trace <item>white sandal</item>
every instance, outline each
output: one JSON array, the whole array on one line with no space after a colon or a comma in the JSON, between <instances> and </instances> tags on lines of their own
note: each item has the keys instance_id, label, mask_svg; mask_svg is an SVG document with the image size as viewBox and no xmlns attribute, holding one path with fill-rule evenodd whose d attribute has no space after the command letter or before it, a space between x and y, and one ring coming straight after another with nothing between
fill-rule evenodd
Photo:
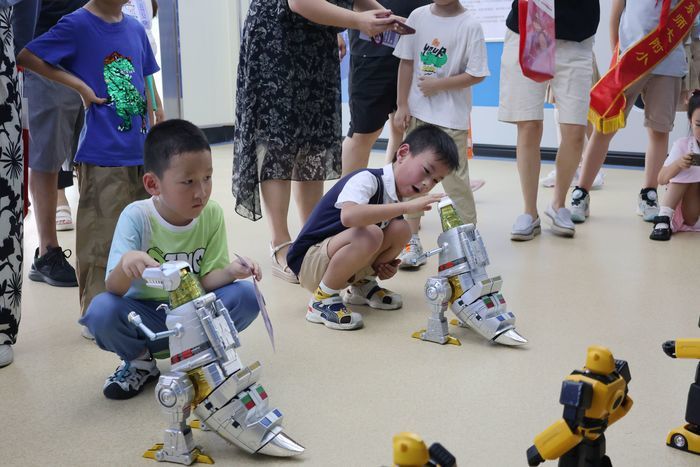
<instances>
[{"instance_id":1,"label":"white sandal","mask_svg":"<svg viewBox=\"0 0 700 467\"><path fill-rule=\"evenodd\" d=\"M283 265L276 259L276 253L294 242L288 241L276 246L270 245L270 251L272 263L272 275L291 283L298 284L299 280L296 274L290 269L288 265Z\"/></svg>"},{"instance_id":2,"label":"white sandal","mask_svg":"<svg viewBox=\"0 0 700 467\"><path fill-rule=\"evenodd\" d=\"M56 213L56 231L68 231L74 229L74 225L72 217L71 212L70 206L66 205L57 206Z\"/></svg>"}]
</instances>

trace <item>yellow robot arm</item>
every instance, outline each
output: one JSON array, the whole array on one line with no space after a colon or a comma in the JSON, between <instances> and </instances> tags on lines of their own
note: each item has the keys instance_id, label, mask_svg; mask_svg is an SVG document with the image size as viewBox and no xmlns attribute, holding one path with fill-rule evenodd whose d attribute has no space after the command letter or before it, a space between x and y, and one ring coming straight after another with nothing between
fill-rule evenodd
<instances>
[{"instance_id":1,"label":"yellow robot arm","mask_svg":"<svg viewBox=\"0 0 700 467\"><path fill-rule=\"evenodd\" d=\"M562 384L560 403L564 405L563 418L553 424L535 437L534 446L538 455L531 451L527 454L532 456L531 465L536 465L537 455L544 459L552 460L560 457L580 443L583 437L578 429L584 418L586 410L592 406L593 388L588 382L565 379Z\"/></svg>"},{"instance_id":2,"label":"yellow robot arm","mask_svg":"<svg viewBox=\"0 0 700 467\"><path fill-rule=\"evenodd\" d=\"M631 408L633 404L633 400L629 396L625 396L623 401L618 408L611 412L608 418L608 425L611 425L623 417L628 413Z\"/></svg>"},{"instance_id":3,"label":"yellow robot arm","mask_svg":"<svg viewBox=\"0 0 700 467\"><path fill-rule=\"evenodd\" d=\"M685 339L676 339L675 344L676 352L676 358L700 359L700 338L687 338Z\"/></svg>"},{"instance_id":4,"label":"yellow robot arm","mask_svg":"<svg viewBox=\"0 0 700 467\"><path fill-rule=\"evenodd\" d=\"M535 437L534 444L542 458L548 460L552 460L557 459L580 443L582 439L582 435L573 432L567 422L563 418L553 424Z\"/></svg>"}]
</instances>

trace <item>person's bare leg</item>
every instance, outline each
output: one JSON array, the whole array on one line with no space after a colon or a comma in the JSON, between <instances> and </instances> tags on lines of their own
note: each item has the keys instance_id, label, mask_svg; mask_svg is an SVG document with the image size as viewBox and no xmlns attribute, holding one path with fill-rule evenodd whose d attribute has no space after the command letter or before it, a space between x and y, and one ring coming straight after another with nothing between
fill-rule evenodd
<instances>
[{"instance_id":1,"label":"person's bare leg","mask_svg":"<svg viewBox=\"0 0 700 467\"><path fill-rule=\"evenodd\" d=\"M57 192L57 206L69 206L69 203L67 198L65 194L65 189L58 189Z\"/></svg>"},{"instance_id":2,"label":"person's bare leg","mask_svg":"<svg viewBox=\"0 0 700 467\"><path fill-rule=\"evenodd\" d=\"M660 206L672 208L674 211L681 201L686 202L685 197L688 188L691 184L678 183L674 183L672 182L668 184L666 191L665 191L661 200Z\"/></svg>"},{"instance_id":3,"label":"person's bare leg","mask_svg":"<svg viewBox=\"0 0 700 467\"><path fill-rule=\"evenodd\" d=\"M291 182L286 180L267 180L260 184L263 205L266 213L268 224L272 234L271 242L274 247L291 240L289 232L287 219L289 207L291 187ZM286 255L288 246L278 251L276 255L277 260L282 266L286 266Z\"/></svg>"},{"instance_id":4,"label":"person's bare leg","mask_svg":"<svg viewBox=\"0 0 700 467\"><path fill-rule=\"evenodd\" d=\"M649 140L645 157L645 180L643 188L656 188L658 184L658 175L667 156L669 136L669 133L657 131L647 127Z\"/></svg>"},{"instance_id":5,"label":"person's bare leg","mask_svg":"<svg viewBox=\"0 0 700 467\"><path fill-rule=\"evenodd\" d=\"M415 217L405 218L409 226L411 234L415 235L419 233L421 221L421 217Z\"/></svg>"},{"instance_id":6,"label":"person's bare leg","mask_svg":"<svg viewBox=\"0 0 700 467\"><path fill-rule=\"evenodd\" d=\"M589 192L596 176L605 161L610 143L615 135L615 133L604 134L595 129L585 147L582 158L583 162L579 182L579 186Z\"/></svg>"},{"instance_id":7,"label":"person's bare leg","mask_svg":"<svg viewBox=\"0 0 700 467\"><path fill-rule=\"evenodd\" d=\"M389 137L385 157L385 163L388 164L392 162L397 151L400 145L404 138L404 133L403 129L399 128L394 125L393 120L394 113L389 115L389 119L385 127L389 129Z\"/></svg>"},{"instance_id":8,"label":"person's bare leg","mask_svg":"<svg viewBox=\"0 0 700 467\"><path fill-rule=\"evenodd\" d=\"M387 263L397 258L411 237L411 229L408 222L404 220L395 220L391 221L389 225L384 229L382 242L375 257L373 258L372 265Z\"/></svg>"},{"instance_id":9,"label":"person's bare leg","mask_svg":"<svg viewBox=\"0 0 700 467\"><path fill-rule=\"evenodd\" d=\"M540 146L543 130L543 121L531 121L517 122L517 139L516 156L519 175L524 202L524 212L531 215L533 219L537 219L537 196L538 184L541 162Z\"/></svg>"},{"instance_id":10,"label":"person's bare leg","mask_svg":"<svg viewBox=\"0 0 700 467\"><path fill-rule=\"evenodd\" d=\"M687 184L687 189L685 190L685 194L682 199L682 209L684 224L693 226L697 224L700 217L700 183L695 183L693 184Z\"/></svg>"},{"instance_id":11,"label":"person's bare leg","mask_svg":"<svg viewBox=\"0 0 700 467\"><path fill-rule=\"evenodd\" d=\"M358 169L367 168L371 150L382 131L382 128L372 133L354 133L352 137L347 137L343 140L342 149L342 177Z\"/></svg>"},{"instance_id":12,"label":"person's bare leg","mask_svg":"<svg viewBox=\"0 0 700 467\"><path fill-rule=\"evenodd\" d=\"M565 206L566 195L580 161L584 144L586 127L582 125L566 124L560 124L561 135L561 143L558 149L555 162L556 172L556 179L552 204L555 211Z\"/></svg>"},{"instance_id":13,"label":"person's bare leg","mask_svg":"<svg viewBox=\"0 0 700 467\"><path fill-rule=\"evenodd\" d=\"M378 226L373 225L365 227L350 228L334 236L330 241L328 245L329 264L321 281L329 288L337 290L344 288L352 276L369 264L368 258L374 258L383 242L384 234Z\"/></svg>"},{"instance_id":14,"label":"person's bare leg","mask_svg":"<svg viewBox=\"0 0 700 467\"><path fill-rule=\"evenodd\" d=\"M52 173L30 170L29 179L29 189L32 197L35 216L39 240L39 256L43 256L46 252L49 246L54 247L59 246L57 237L56 226L57 190L58 173Z\"/></svg>"},{"instance_id":15,"label":"person's bare leg","mask_svg":"<svg viewBox=\"0 0 700 467\"><path fill-rule=\"evenodd\" d=\"M304 225L310 216L314 208L319 202L323 195L324 183L323 181L307 181L305 182L294 182L292 185L292 189L297 207L301 225Z\"/></svg>"}]
</instances>

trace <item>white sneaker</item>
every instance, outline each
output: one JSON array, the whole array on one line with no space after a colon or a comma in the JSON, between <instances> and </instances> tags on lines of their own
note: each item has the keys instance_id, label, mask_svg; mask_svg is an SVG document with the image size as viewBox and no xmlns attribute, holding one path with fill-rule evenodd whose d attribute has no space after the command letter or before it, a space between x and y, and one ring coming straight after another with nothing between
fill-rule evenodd
<instances>
[{"instance_id":1,"label":"white sneaker","mask_svg":"<svg viewBox=\"0 0 700 467\"><path fill-rule=\"evenodd\" d=\"M540 184L545 187L551 188L555 186L556 178L556 170L551 170L548 175L540 179ZM592 185L590 189L597 189L602 187L604 183L604 174L602 170L597 173ZM578 186L579 182L580 174L580 168L577 168L575 175L570 186L573 187Z\"/></svg>"},{"instance_id":2,"label":"white sneaker","mask_svg":"<svg viewBox=\"0 0 700 467\"><path fill-rule=\"evenodd\" d=\"M552 170L544 177L539 180L540 184L544 187L548 187L549 188L554 187L556 180L556 170Z\"/></svg>"},{"instance_id":3,"label":"white sneaker","mask_svg":"<svg viewBox=\"0 0 700 467\"><path fill-rule=\"evenodd\" d=\"M11 344L4 344L0 346L0 368L8 365L13 362L13 350Z\"/></svg>"},{"instance_id":4,"label":"white sneaker","mask_svg":"<svg viewBox=\"0 0 700 467\"><path fill-rule=\"evenodd\" d=\"M427 263L427 258L423 256L424 251L418 235L413 235L398 258L401 262L398 268L405 269L409 269L418 268Z\"/></svg>"},{"instance_id":5,"label":"white sneaker","mask_svg":"<svg viewBox=\"0 0 700 467\"><path fill-rule=\"evenodd\" d=\"M645 188L640 191L638 197L637 214L643 217L643 220L649 222L653 222L654 217L659 216L658 196L656 188Z\"/></svg>"},{"instance_id":6,"label":"white sneaker","mask_svg":"<svg viewBox=\"0 0 700 467\"><path fill-rule=\"evenodd\" d=\"M592 184L591 189L597 189L602 187L604 183L604 173L600 170L596 175ZM577 183L572 183L572 187L574 185L578 185L578 177L579 176L575 177L575 182ZM578 171L577 174L578 175Z\"/></svg>"},{"instance_id":7,"label":"white sneaker","mask_svg":"<svg viewBox=\"0 0 700 467\"><path fill-rule=\"evenodd\" d=\"M525 241L532 240L533 238L541 233L540 217L533 220L532 216L528 214L522 214L516 218L516 220L512 227L511 236L511 240L516 241Z\"/></svg>"},{"instance_id":8,"label":"white sneaker","mask_svg":"<svg viewBox=\"0 0 700 467\"><path fill-rule=\"evenodd\" d=\"M95 338L87 327L83 325L81 331L81 336L86 339L94 341L96 339Z\"/></svg>"},{"instance_id":9,"label":"white sneaker","mask_svg":"<svg viewBox=\"0 0 700 467\"><path fill-rule=\"evenodd\" d=\"M584 189L576 186L572 192L570 205L571 219L574 223L583 223L590 214L590 194Z\"/></svg>"},{"instance_id":10,"label":"white sneaker","mask_svg":"<svg viewBox=\"0 0 700 467\"><path fill-rule=\"evenodd\" d=\"M572 220L571 212L566 208L560 208L555 212L552 206L550 204L545 211L545 215L549 217L552 223L552 230L555 234L566 237L573 237L575 233L575 226Z\"/></svg>"}]
</instances>

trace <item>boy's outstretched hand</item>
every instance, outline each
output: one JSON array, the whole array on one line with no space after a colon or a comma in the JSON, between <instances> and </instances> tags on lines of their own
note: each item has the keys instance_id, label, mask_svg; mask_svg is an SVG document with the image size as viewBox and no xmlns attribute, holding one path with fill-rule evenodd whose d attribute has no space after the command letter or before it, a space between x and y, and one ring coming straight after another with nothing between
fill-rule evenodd
<instances>
[{"instance_id":1,"label":"boy's outstretched hand","mask_svg":"<svg viewBox=\"0 0 700 467\"><path fill-rule=\"evenodd\" d=\"M120 261L122 270L128 278L133 279L141 278L143 273L144 269L151 267L158 267L160 264L145 252L141 251L129 251L123 255Z\"/></svg>"},{"instance_id":2,"label":"boy's outstretched hand","mask_svg":"<svg viewBox=\"0 0 700 467\"><path fill-rule=\"evenodd\" d=\"M433 204L440 201L446 195L443 193L437 193L435 194L429 194L421 196L404 202L406 206L405 214L418 213L431 210Z\"/></svg>"},{"instance_id":3,"label":"boy's outstretched hand","mask_svg":"<svg viewBox=\"0 0 700 467\"><path fill-rule=\"evenodd\" d=\"M262 279L262 272L259 264L248 257L235 255L238 257L227 266L227 272L232 275L236 279L244 279L252 276L259 281Z\"/></svg>"},{"instance_id":4,"label":"boy's outstretched hand","mask_svg":"<svg viewBox=\"0 0 700 467\"><path fill-rule=\"evenodd\" d=\"M373 267L377 275L378 279L383 280L388 279L392 277L397 273L399 264L402 262L397 258L387 263L381 263L373 265Z\"/></svg>"}]
</instances>

